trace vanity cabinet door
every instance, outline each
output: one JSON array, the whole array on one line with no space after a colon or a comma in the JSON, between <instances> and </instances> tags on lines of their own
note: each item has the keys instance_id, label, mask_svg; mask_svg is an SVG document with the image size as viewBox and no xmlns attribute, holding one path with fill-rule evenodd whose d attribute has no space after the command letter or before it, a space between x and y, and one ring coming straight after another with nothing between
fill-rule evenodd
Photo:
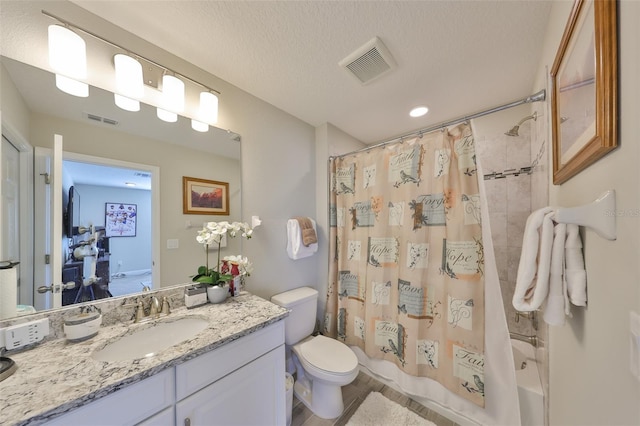
<instances>
[{"instance_id":1,"label":"vanity cabinet door","mask_svg":"<svg viewBox=\"0 0 640 426\"><path fill-rule=\"evenodd\" d=\"M111 394L69 412L46 423L49 426L55 425L66 426L76 425L80 426L99 425L133 425L150 417L164 409L173 406L175 399L175 368L170 368L148 378L119 390Z\"/></svg>"},{"instance_id":2,"label":"vanity cabinet door","mask_svg":"<svg viewBox=\"0 0 640 426\"><path fill-rule=\"evenodd\" d=\"M169 426L174 425L175 421L175 408L176 407L172 406L146 420L142 422L137 424L136 426Z\"/></svg>"},{"instance_id":3,"label":"vanity cabinet door","mask_svg":"<svg viewBox=\"0 0 640 426\"><path fill-rule=\"evenodd\" d=\"M285 366L284 345L282 345L181 401L176 404L176 424L181 426L189 424L193 426L238 425L282 425L286 424L285 405Z\"/></svg>"}]
</instances>

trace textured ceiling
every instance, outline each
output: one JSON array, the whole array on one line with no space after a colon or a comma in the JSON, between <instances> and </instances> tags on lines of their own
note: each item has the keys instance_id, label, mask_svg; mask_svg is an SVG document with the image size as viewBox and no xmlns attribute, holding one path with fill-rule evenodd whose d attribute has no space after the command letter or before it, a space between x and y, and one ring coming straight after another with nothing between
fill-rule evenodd
<instances>
[{"instance_id":1,"label":"textured ceiling","mask_svg":"<svg viewBox=\"0 0 640 426\"><path fill-rule=\"evenodd\" d=\"M503 1L181 1L81 1L74 3L149 41L314 126L331 123L366 144L375 142L525 97L541 89L532 87L542 45L551 3L539 0ZM338 62L375 36L379 37L389 49L398 65L397 69L364 87L339 66ZM425 117L414 119L408 116L409 109L421 103L431 109Z\"/></svg>"}]
</instances>

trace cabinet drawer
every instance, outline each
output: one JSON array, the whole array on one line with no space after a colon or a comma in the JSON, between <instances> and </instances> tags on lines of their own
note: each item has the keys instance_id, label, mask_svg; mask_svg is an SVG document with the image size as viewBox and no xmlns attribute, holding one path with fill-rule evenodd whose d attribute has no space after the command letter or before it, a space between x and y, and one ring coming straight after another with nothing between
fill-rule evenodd
<instances>
[{"instance_id":1,"label":"cabinet drawer","mask_svg":"<svg viewBox=\"0 0 640 426\"><path fill-rule=\"evenodd\" d=\"M124 388L52 420L45 424L50 425L62 425L66 426L77 425L85 426L90 425L128 425L135 424L153 415L175 403L175 382L174 369L170 368L155 375Z\"/></svg>"},{"instance_id":2,"label":"cabinet drawer","mask_svg":"<svg viewBox=\"0 0 640 426\"><path fill-rule=\"evenodd\" d=\"M277 347L284 344L284 321L279 321L275 323L196 358L176 366L176 397L178 401L190 395Z\"/></svg>"}]
</instances>

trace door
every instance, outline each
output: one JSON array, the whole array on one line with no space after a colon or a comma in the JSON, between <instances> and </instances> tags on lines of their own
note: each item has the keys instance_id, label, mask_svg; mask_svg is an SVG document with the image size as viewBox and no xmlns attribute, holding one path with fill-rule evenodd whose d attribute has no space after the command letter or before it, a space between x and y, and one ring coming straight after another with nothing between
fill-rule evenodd
<instances>
[{"instance_id":1,"label":"door","mask_svg":"<svg viewBox=\"0 0 640 426\"><path fill-rule=\"evenodd\" d=\"M285 403L284 345L282 345L199 391L177 403L176 408L176 425L182 425L189 424L193 426L236 425L282 425L286 424Z\"/></svg>"},{"instance_id":2,"label":"door","mask_svg":"<svg viewBox=\"0 0 640 426\"><path fill-rule=\"evenodd\" d=\"M20 240L19 236L20 224L19 193L20 189L19 185L20 167L18 151L3 135L1 153L2 163L0 167L2 178L0 194L1 192L2 209L0 213L2 225L0 232L0 261L9 260L16 261L20 261Z\"/></svg>"},{"instance_id":3,"label":"door","mask_svg":"<svg viewBox=\"0 0 640 426\"><path fill-rule=\"evenodd\" d=\"M62 159L63 139L61 135L54 135L54 150L36 147L34 154L34 206L34 283L36 288L48 287L50 289L44 293L34 292L34 304L37 311L62 307L62 224Z\"/></svg>"}]
</instances>

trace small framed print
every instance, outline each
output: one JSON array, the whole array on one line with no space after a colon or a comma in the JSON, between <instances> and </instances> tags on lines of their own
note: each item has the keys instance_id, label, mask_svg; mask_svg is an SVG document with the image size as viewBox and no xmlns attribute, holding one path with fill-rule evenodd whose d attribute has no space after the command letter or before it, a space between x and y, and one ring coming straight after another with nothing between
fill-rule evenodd
<instances>
[{"instance_id":1,"label":"small framed print","mask_svg":"<svg viewBox=\"0 0 640 426\"><path fill-rule=\"evenodd\" d=\"M216 215L229 215L229 183L190 177L183 177L183 214Z\"/></svg>"},{"instance_id":2,"label":"small framed print","mask_svg":"<svg viewBox=\"0 0 640 426\"><path fill-rule=\"evenodd\" d=\"M106 237L136 237L137 220L137 204L115 203L106 202L105 205L105 227Z\"/></svg>"}]
</instances>

